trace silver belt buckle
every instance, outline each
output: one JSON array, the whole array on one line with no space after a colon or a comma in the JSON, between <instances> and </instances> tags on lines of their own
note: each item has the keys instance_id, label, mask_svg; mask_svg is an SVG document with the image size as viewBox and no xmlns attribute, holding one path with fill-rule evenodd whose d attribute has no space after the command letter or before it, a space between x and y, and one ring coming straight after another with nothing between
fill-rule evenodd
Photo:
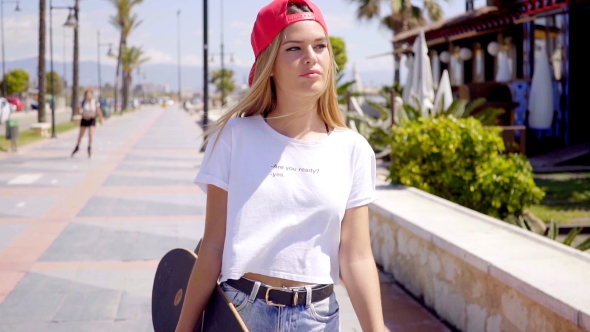
<instances>
[{"instance_id":1,"label":"silver belt buckle","mask_svg":"<svg viewBox=\"0 0 590 332\"><path fill-rule=\"evenodd\" d=\"M266 291L265 298L266 304L270 306L281 307L285 307L285 305L275 303L269 300L269 294L271 290L281 290L282 292L283 288L281 287L268 287Z\"/></svg>"}]
</instances>

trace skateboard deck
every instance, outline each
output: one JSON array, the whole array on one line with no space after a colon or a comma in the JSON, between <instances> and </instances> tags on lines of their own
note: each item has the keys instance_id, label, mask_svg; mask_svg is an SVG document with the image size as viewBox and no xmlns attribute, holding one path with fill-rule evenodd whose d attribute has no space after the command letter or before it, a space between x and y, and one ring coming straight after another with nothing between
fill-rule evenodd
<instances>
[{"instance_id":1,"label":"skateboard deck","mask_svg":"<svg viewBox=\"0 0 590 332\"><path fill-rule=\"evenodd\" d=\"M189 279L198 256L189 250L178 248L170 251L161 259L156 272L152 293L152 321L155 332L174 332L179 319ZM194 331L204 332L249 331L235 308L218 284L214 290L201 318L197 323Z\"/></svg>"}]
</instances>

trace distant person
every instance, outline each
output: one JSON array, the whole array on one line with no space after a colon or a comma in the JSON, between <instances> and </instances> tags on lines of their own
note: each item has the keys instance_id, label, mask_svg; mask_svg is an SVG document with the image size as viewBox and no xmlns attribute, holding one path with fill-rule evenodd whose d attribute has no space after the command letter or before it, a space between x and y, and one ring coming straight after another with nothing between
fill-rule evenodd
<instances>
[{"instance_id":1,"label":"distant person","mask_svg":"<svg viewBox=\"0 0 590 332\"><path fill-rule=\"evenodd\" d=\"M93 97L93 94L91 90L86 90L84 93L84 99L78 109L82 117L80 125L79 138L78 136L77 144L74 150L71 155L73 157L76 152L78 152L80 143L82 139L87 128L88 128L89 137L88 148L88 157L91 158L91 146L93 141L93 137L94 131L96 124L96 115L100 116L101 124L104 119L100 105Z\"/></svg>"}]
</instances>

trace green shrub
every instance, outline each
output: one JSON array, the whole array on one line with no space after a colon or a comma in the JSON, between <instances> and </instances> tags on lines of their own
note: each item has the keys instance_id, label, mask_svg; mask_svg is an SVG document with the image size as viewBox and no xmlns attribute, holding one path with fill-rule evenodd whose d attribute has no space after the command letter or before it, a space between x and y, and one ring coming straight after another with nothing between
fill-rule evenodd
<instances>
[{"instance_id":1,"label":"green shrub","mask_svg":"<svg viewBox=\"0 0 590 332\"><path fill-rule=\"evenodd\" d=\"M488 215L503 219L510 215L520 216L526 207L539 202L545 194L534 183L531 164L522 155L503 155L504 145L500 133L501 129L496 127L485 127L475 118L457 119L450 117L438 117L436 118L419 118L393 127L392 140L392 160L389 179L394 183L412 186Z\"/></svg>"}]
</instances>

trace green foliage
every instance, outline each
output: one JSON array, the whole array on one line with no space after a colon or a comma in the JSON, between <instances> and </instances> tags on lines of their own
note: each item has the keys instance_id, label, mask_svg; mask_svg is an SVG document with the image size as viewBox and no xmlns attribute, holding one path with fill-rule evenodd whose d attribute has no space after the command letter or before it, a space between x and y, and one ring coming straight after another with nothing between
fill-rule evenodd
<instances>
[{"instance_id":1,"label":"green foliage","mask_svg":"<svg viewBox=\"0 0 590 332\"><path fill-rule=\"evenodd\" d=\"M29 74L25 70L21 69L16 69L11 71L7 72L4 78L6 80L7 96L24 92L27 90L29 83ZM4 84L1 81L0 84Z\"/></svg>"},{"instance_id":2,"label":"green foliage","mask_svg":"<svg viewBox=\"0 0 590 332\"><path fill-rule=\"evenodd\" d=\"M485 104L486 100L485 98L479 98L469 102L467 100L457 99L454 100L447 110L442 109L443 101L438 112L426 112L420 107L416 108L405 102L402 109L397 116L396 121L399 122L409 120L414 120L422 116L422 114L428 114L432 117L444 117L451 116L455 118L464 118L473 117L480 121L482 124L492 126L497 124L498 117L502 115L505 111L500 108L494 108L488 107L474 114L475 109L476 110ZM416 99L416 104L420 106L420 104Z\"/></svg>"},{"instance_id":3,"label":"green foliage","mask_svg":"<svg viewBox=\"0 0 590 332\"><path fill-rule=\"evenodd\" d=\"M488 215L503 219L510 215L520 216L526 207L539 202L545 194L534 183L531 164L522 155L503 155L504 146L500 133L501 129L485 127L475 118L457 119L451 116L442 116L435 118L419 118L414 121L407 121L398 126L394 126L390 143L392 147L392 160L389 178L395 183L415 187Z\"/></svg>"},{"instance_id":4,"label":"green foliage","mask_svg":"<svg viewBox=\"0 0 590 332\"><path fill-rule=\"evenodd\" d=\"M140 66L150 60L150 58L144 56L144 52L141 47L137 47L133 46L131 47L125 46L123 47L122 60L123 72L131 77L132 72Z\"/></svg>"},{"instance_id":5,"label":"green foliage","mask_svg":"<svg viewBox=\"0 0 590 332\"><path fill-rule=\"evenodd\" d=\"M346 52L346 44L342 38L331 36L329 36L330 43L331 43L334 55L335 61L338 67L338 72L343 72L345 68L346 64L348 60Z\"/></svg>"},{"instance_id":6,"label":"green foliage","mask_svg":"<svg viewBox=\"0 0 590 332\"><path fill-rule=\"evenodd\" d=\"M223 88L227 95L228 94L234 91L236 87L233 76L234 74L233 70L225 69L221 69L213 71L212 76L210 82L216 86L217 92L221 92Z\"/></svg>"},{"instance_id":7,"label":"green foliage","mask_svg":"<svg viewBox=\"0 0 590 332\"><path fill-rule=\"evenodd\" d=\"M578 245L574 246L572 244L576 237L580 234L584 227L576 227L571 229L562 243L568 246L570 246L582 251L590 250L590 237ZM553 240L557 240L558 231L558 227L557 223L553 220L551 220L548 234L546 235Z\"/></svg>"},{"instance_id":8,"label":"green foliage","mask_svg":"<svg viewBox=\"0 0 590 332\"><path fill-rule=\"evenodd\" d=\"M51 80L53 76L53 79L54 89L55 95L60 95L63 91L63 82L60 77L56 72L47 72L46 75L46 93L50 94L52 93L51 88Z\"/></svg>"}]
</instances>

